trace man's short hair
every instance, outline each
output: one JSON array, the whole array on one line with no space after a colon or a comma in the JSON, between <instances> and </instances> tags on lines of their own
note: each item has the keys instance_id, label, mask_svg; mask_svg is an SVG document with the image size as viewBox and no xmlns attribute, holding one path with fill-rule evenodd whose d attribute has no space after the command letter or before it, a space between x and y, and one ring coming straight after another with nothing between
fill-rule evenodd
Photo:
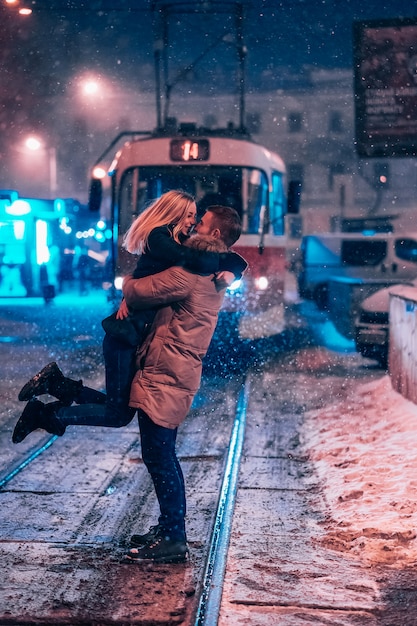
<instances>
[{"instance_id":1,"label":"man's short hair","mask_svg":"<svg viewBox=\"0 0 417 626\"><path fill-rule=\"evenodd\" d=\"M229 249L240 237L242 229L241 219L237 211L231 207L219 205L211 205L206 209L213 214L214 218L213 225L220 230L222 239Z\"/></svg>"}]
</instances>

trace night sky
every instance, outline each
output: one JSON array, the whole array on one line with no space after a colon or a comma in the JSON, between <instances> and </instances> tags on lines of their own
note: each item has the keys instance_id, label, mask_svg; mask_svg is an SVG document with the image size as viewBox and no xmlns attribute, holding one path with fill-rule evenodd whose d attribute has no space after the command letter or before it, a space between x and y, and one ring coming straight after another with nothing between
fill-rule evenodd
<instances>
[{"instance_id":1,"label":"night sky","mask_svg":"<svg viewBox=\"0 0 417 626\"><path fill-rule=\"evenodd\" d=\"M16 15L16 10L1 1L1 72L2 84L8 75L16 82L26 82L26 88L52 95L64 88L63 83L81 69L97 70L132 82L133 74L144 88L153 88L153 35L151 1L101 0L37 0L29 3L33 8L33 14L26 18ZM417 11L409 0L288 0L281 2L274 0L245 1L245 19L244 26L245 42L248 49L247 62L248 86L255 89L267 89L275 84L277 73L297 72L305 66L348 68L352 66L352 21L356 20L417 16ZM171 69L175 75L184 65L191 62L210 45L214 36L222 27L226 33L231 25L231 18L225 13L216 16L209 10L205 16L180 15L170 20L169 32L172 43ZM212 49L186 78L206 85L208 74L218 77L218 87L227 87L229 65L235 62L228 45L223 43Z\"/></svg>"},{"instance_id":2,"label":"night sky","mask_svg":"<svg viewBox=\"0 0 417 626\"><path fill-rule=\"evenodd\" d=\"M59 98L74 98L74 86L80 75L88 73L99 75L123 89L124 84L134 91L154 93L154 19L157 14L151 10L152 0L18 0L21 6L29 4L33 10L32 16L19 16L16 8L0 0L0 182L0 187L8 184L7 178L8 146L14 147L26 133L38 129L43 133L56 133L52 140L55 145L60 131L57 126L51 131L51 122L58 117L54 108ZM410 0L277 0L244 1L244 38L247 49L246 64L246 92L284 88L310 68L353 68L352 25L354 20L386 19L402 17L417 17L417 11ZM191 93L212 97L219 93L236 93L237 48L229 33L235 34L233 18L229 8L236 3L218 0L214 3L224 11L217 15L208 2L206 15L179 14L169 19L169 39L171 45L168 64L170 82L174 82L185 67L192 66L175 85L175 96L184 88ZM67 146L61 140L61 151L66 148L69 157L77 148L77 136L74 132ZM85 129L80 125L79 136L85 138ZM180 0L170 0L169 5L182 4ZM80 176L86 167L80 162Z\"/></svg>"}]
</instances>

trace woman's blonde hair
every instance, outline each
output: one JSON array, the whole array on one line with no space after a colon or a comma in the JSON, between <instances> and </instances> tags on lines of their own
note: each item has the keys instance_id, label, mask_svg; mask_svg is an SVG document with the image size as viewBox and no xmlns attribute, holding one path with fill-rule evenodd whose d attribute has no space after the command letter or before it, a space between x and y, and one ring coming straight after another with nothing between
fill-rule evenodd
<instances>
[{"instance_id":1,"label":"woman's blonde hair","mask_svg":"<svg viewBox=\"0 0 417 626\"><path fill-rule=\"evenodd\" d=\"M134 221L124 236L123 241L123 247L133 254L141 254L146 250L149 234L155 228L160 226L173 225L172 235L174 240L180 244L179 235L183 227L183 223L196 199L188 193L180 190L172 190L165 193L160 197L152 202Z\"/></svg>"}]
</instances>

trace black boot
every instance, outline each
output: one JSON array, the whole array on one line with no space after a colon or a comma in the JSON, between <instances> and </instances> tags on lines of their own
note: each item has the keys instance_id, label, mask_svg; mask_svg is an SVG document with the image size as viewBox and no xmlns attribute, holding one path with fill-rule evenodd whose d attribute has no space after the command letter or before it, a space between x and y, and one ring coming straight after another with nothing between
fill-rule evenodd
<instances>
[{"instance_id":1,"label":"black boot","mask_svg":"<svg viewBox=\"0 0 417 626\"><path fill-rule=\"evenodd\" d=\"M186 540L173 540L160 534L152 541L140 547L132 548L125 554L124 558L127 562L138 561L151 561L157 563L182 563L188 560L188 549Z\"/></svg>"},{"instance_id":2,"label":"black boot","mask_svg":"<svg viewBox=\"0 0 417 626\"><path fill-rule=\"evenodd\" d=\"M144 534L135 534L131 536L130 541L130 547L140 547L149 543L154 540L158 536L161 529L160 525L158 524L150 527L149 531Z\"/></svg>"},{"instance_id":3,"label":"black boot","mask_svg":"<svg viewBox=\"0 0 417 626\"><path fill-rule=\"evenodd\" d=\"M60 402L56 402L45 404L37 400L30 400L24 410L15 427L12 437L13 443L19 443L25 439L27 435L37 429L41 428L54 435L62 436L65 431L65 425L62 424L56 414L59 408L64 405Z\"/></svg>"},{"instance_id":4,"label":"black boot","mask_svg":"<svg viewBox=\"0 0 417 626\"><path fill-rule=\"evenodd\" d=\"M21 401L27 401L37 396L44 394L48 394L55 397L66 405L71 405L77 397L83 386L82 381L75 381L69 378L65 377L55 362L52 362L47 365L31 379L25 384L19 393L18 398Z\"/></svg>"}]
</instances>

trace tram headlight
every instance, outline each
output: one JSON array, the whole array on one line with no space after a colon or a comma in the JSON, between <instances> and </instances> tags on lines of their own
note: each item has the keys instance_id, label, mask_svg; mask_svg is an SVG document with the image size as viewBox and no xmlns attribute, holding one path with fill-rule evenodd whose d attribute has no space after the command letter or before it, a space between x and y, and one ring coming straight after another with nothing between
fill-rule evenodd
<instances>
[{"instance_id":1,"label":"tram headlight","mask_svg":"<svg viewBox=\"0 0 417 626\"><path fill-rule=\"evenodd\" d=\"M122 289L123 281L123 277L119 276L117 276L114 281L114 285L117 290L121 290Z\"/></svg>"},{"instance_id":2,"label":"tram headlight","mask_svg":"<svg viewBox=\"0 0 417 626\"><path fill-rule=\"evenodd\" d=\"M256 278L254 282L256 289L263 291L267 289L269 284L268 278L265 276L261 276Z\"/></svg>"},{"instance_id":3,"label":"tram headlight","mask_svg":"<svg viewBox=\"0 0 417 626\"><path fill-rule=\"evenodd\" d=\"M235 279L232 284L227 288L227 292L233 294L240 291L242 289L243 283L242 279Z\"/></svg>"},{"instance_id":4,"label":"tram headlight","mask_svg":"<svg viewBox=\"0 0 417 626\"><path fill-rule=\"evenodd\" d=\"M96 179L100 180L105 178L107 174L107 172L103 167L99 166L95 166L93 169L92 174L93 178Z\"/></svg>"}]
</instances>

